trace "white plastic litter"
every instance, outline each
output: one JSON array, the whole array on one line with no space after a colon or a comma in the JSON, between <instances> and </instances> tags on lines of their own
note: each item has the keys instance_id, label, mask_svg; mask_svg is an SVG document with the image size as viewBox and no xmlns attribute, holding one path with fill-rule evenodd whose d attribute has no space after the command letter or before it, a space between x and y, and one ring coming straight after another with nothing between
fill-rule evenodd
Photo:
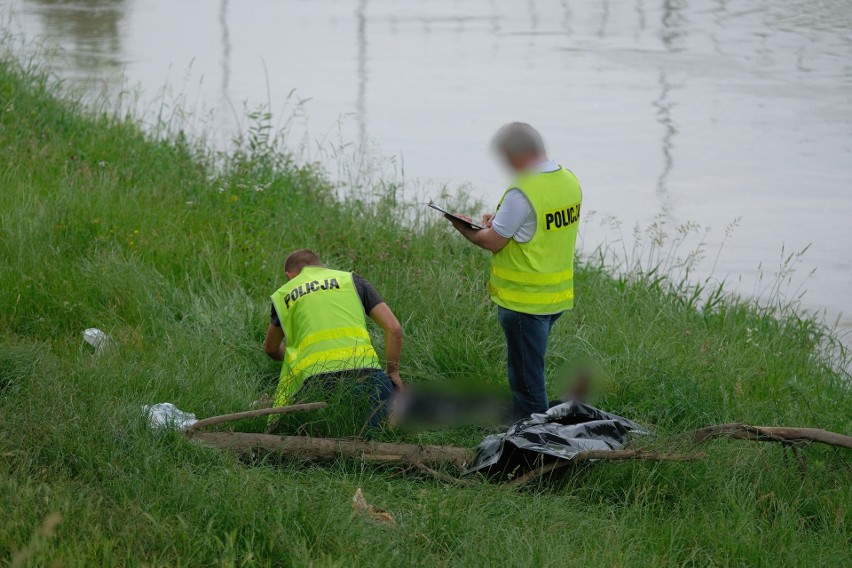
<instances>
[{"instance_id":1,"label":"white plastic litter","mask_svg":"<svg viewBox=\"0 0 852 568\"><path fill-rule=\"evenodd\" d=\"M186 431L191 426L198 421L193 413L183 412L171 403L159 403L152 405L144 405L142 408L144 413L148 414L149 427L154 430L167 429L176 429Z\"/></svg>"},{"instance_id":2,"label":"white plastic litter","mask_svg":"<svg viewBox=\"0 0 852 568\"><path fill-rule=\"evenodd\" d=\"M112 341L111 337L100 329L94 328L89 328L83 331L83 337L84 341L93 346L97 354L102 352L111 345Z\"/></svg>"}]
</instances>

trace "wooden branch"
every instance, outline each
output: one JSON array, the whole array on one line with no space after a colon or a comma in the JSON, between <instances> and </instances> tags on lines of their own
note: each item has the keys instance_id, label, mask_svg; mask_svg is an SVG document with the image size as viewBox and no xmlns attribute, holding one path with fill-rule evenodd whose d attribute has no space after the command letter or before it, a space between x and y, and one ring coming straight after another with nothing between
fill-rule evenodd
<instances>
[{"instance_id":1,"label":"wooden branch","mask_svg":"<svg viewBox=\"0 0 852 568\"><path fill-rule=\"evenodd\" d=\"M701 428L690 433L697 443L703 443L710 440L722 437L728 437L738 439L758 441L773 441L787 444L801 442L816 442L834 446L852 449L852 436L845 435L815 428L800 428L761 426L757 427L739 423L729 423Z\"/></svg>"},{"instance_id":2,"label":"wooden branch","mask_svg":"<svg viewBox=\"0 0 852 568\"><path fill-rule=\"evenodd\" d=\"M527 472L505 483L507 487L515 487L525 484L533 479L540 478L554 471L565 467L572 463L572 461L564 460L561 460L545 465Z\"/></svg>"},{"instance_id":3,"label":"wooden branch","mask_svg":"<svg viewBox=\"0 0 852 568\"><path fill-rule=\"evenodd\" d=\"M360 459L376 462L397 463L410 465L445 481L464 484L466 480L461 480L434 470L427 465L452 465L462 471L473 461L474 453L466 448L450 446L386 443L364 441L355 439L321 438L298 436L282 436L254 433L224 432L199 432L192 437L205 446L242 453L260 450L308 460L331 460L342 457ZM598 450L579 453L573 460L562 460L528 473L513 480L509 485L518 485L574 462L597 459L611 460L691 461L706 457L703 453L685 455L653 452L645 450Z\"/></svg>"},{"instance_id":4,"label":"wooden branch","mask_svg":"<svg viewBox=\"0 0 852 568\"><path fill-rule=\"evenodd\" d=\"M417 469L418 469L436 478L445 482L466 487L472 485L471 481L455 477L433 469L424 464L421 463L416 465Z\"/></svg>"},{"instance_id":5,"label":"wooden branch","mask_svg":"<svg viewBox=\"0 0 852 568\"><path fill-rule=\"evenodd\" d=\"M592 450L579 453L572 461L579 461L600 459L605 460L635 460L639 459L653 461L696 461L705 458L706 454L702 452L690 454L663 453L640 449L622 449L620 450Z\"/></svg>"},{"instance_id":6,"label":"wooden branch","mask_svg":"<svg viewBox=\"0 0 852 568\"><path fill-rule=\"evenodd\" d=\"M638 449L633 449L623 450L592 450L579 453L571 460L559 460L528 472L510 481L506 485L511 487L518 486L557 470L578 462L598 459L603 460L636 460L659 461L694 461L705 458L706 454L702 452L691 454L683 454L661 453Z\"/></svg>"},{"instance_id":7,"label":"wooden branch","mask_svg":"<svg viewBox=\"0 0 852 568\"><path fill-rule=\"evenodd\" d=\"M400 463L411 465L418 467L422 464L453 465L462 470L473 461L473 452L465 448L450 446L402 444L371 442L354 439L328 438L320 438L300 436L280 436L267 434L228 432L199 432L192 438L206 446L243 453L259 450L282 454L291 457L310 460L332 460L340 457L362 459L370 461Z\"/></svg>"},{"instance_id":8,"label":"wooden branch","mask_svg":"<svg viewBox=\"0 0 852 568\"><path fill-rule=\"evenodd\" d=\"M248 418L279 414L283 414L300 411L308 411L320 409L327 407L327 403L323 402L316 402L312 403L300 404L288 406L266 408L223 415L215 416L200 420L189 427L186 431L187 437L192 437L200 429L216 424Z\"/></svg>"},{"instance_id":9,"label":"wooden branch","mask_svg":"<svg viewBox=\"0 0 852 568\"><path fill-rule=\"evenodd\" d=\"M474 452L464 447L370 442L357 439L326 438L233 432L196 432L199 428L232 420L258 416L324 408L327 404L321 402L276 408L264 409L209 418L198 422L188 429L187 434L203 445L239 453L248 453L258 450L306 460L332 460L338 458L361 459L376 462L398 463L417 468L439 479L453 483L466 484L466 480L462 480L433 469L429 465L452 465L462 471L473 462ZM823 430L810 428L757 427L736 423L730 423L705 427L688 433L699 444L718 438L727 437L747 440L780 442L789 446L797 442L816 442L852 449L852 437ZM693 461L707 457L704 453L681 454L656 452L643 449L621 449L617 450L595 450L578 453L572 460L559 460L525 473L509 482L508 486L518 486L574 463L591 460ZM794 453L802 468L805 457Z\"/></svg>"}]
</instances>

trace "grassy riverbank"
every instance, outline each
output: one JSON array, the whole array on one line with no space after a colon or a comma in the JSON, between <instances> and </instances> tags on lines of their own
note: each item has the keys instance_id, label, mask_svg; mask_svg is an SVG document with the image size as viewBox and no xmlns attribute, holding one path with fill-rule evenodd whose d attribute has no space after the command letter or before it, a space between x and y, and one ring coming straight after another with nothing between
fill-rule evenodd
<instances>
[{"instance_id":1,"label":"grassy riverbank","mask_svg":"<svg viewBox=\"0 0 852 568\"><path fill-rule=\"evenodd\" d=\"M55 88L3 61L0 69L0 420L0 561L31 559L36 565L321 565L325 566L480 565L851 565L852 503L850 454L823 447L805 449L810 465L804 474L775 446L719 441L708 447L710 459L695 463L598 463L569 474L563 482L519 491L484 483L461 489L392 468L345 462L319 467L295 463L246 465L229 455L196 447L179 436L150 434L140 413L140 405L168 401L202 416L242 410L276 383L278 370L259 349L268 320L268 296L282 281L282 261L290 248L316 248L335 268L356 269L376 284L404 324L407 340L401 369L408 380L463 379L504 384L502 336L481 289L488 255L465 244L442 224L413 219L413 229L398 222L403 206L388 192L372 206L353 199L340 204L319 168L300 166L267 148L262 133L214 167L211 156L179 140L157 141L145 136L135 122L86 113L77 105L55 99ZM714 296L712 305L686 301L655 276L617 277L587 261L577 271L577 308L556 326L549 373L563 361L592 360L601 370L605 382L596 404L655 428L665 441L690 428L725 421L819 427L852 432L852 406L847 377L834 370L821 324L791 315L776 319L748 302ZM353 516L349 500L360 485L369 500L396 516L397 527L380 527ZM116 339L116 348L96 356L81 340L82 329L102 327ZM422 437L467 445L483 434L466 431Z\"/></svg>"}]
</instances>

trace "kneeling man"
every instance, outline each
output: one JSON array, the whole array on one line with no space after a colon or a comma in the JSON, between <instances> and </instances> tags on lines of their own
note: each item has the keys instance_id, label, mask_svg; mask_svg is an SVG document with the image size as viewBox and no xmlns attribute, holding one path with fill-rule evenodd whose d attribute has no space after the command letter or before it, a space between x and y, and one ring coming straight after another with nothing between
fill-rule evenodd
<instances>
[{"instance_id":1,"label":"kneeling man","mask_svg":"<svg viewBox=\"0 0 852 568\"><path fill-rule=\"evenodd\" d=\"M351 381L356 393L366 390L372 410L371 425L376 426L385 418L392 391L403 387L398 365L402 346L402 329L397 319L371 284L356 274L327 268L313 251L303 249L290 253L284 267L288 282L272 295L272 313L264 344L264 350L271 358L284 362L274 401L274 406L284 406L299 398L299 390L317 387L321 390ZM384 330L386 363L384 372L366 327L365 313Z\"/></svg>"}]
</instances>

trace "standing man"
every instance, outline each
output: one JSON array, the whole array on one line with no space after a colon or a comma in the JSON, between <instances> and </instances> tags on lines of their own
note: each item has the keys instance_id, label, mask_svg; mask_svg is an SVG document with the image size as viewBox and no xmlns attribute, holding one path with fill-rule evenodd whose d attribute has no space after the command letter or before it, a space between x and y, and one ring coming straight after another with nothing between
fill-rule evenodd
<instances>
[{"instance_id":1,"label":"standing man","mask_svg":"<svg viewBox=\"0 0 852 568\"><path fill-rule=\"evenodd\" d=\"M493 253L489 285L490 298L498 307L498 319L504 331L507 344L509 385L512 391L514 418L519 419L548 410L544 371L545 352L552 327L564 311L573 307L573 265L581 202L581 189L573 173L547 158L541 135L530 124L515 122L502 126L493 138L492 149L513 174L514 179L498 204L496 214L483 216L483 228L478 230L448 215L454 227L469 241Z\"/></svg>"},{"instance_id":2,"label":"standing man","mask_svg":"<svg viewBox=\"0 0 852 568\"><path fill-rule=\"evenodd\" d=\"M351 382L357 395L369 396L371 410L371 424L376 427L387 413L387 406L394 388L402 390L403 384L398 370L402 344L402 329L397 319L371 284L357 274L328 269L314 252L303 248L292 253L286 259L284 269L289 281L272 295L272 313L263 348L270 358L284 362L274 401L274 406L282 406L290 403L301 389L310 385L325 389L337 387L343 382ZM384 330L386 364L383 372L366 326L365 313Z\"/></svg>"}]
</instances>

